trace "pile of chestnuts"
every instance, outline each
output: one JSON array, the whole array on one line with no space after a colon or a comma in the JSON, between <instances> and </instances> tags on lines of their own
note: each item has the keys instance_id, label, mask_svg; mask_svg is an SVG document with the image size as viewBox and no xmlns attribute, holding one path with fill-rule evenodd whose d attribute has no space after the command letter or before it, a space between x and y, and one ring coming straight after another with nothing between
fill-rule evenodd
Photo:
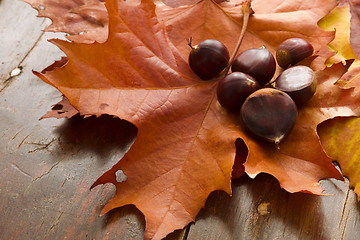
<instances>
[{"instance_id":1,"label":"pile of chestnuts","mask_svg":"<svg viewBox=\"0 0 360 240\"><path fill-rule=\"evenodd\" d=\"M239 54L234 60L231 66L231 73L219 80L217 87L217 99L221 106L231 113L239 114L242 121L247 129L254 134L275 143L278 148L280 142L293 127L297 117L297 108L309 100L315 94L317 82L313 70L309 67L296 64L312 55L314 50L312 45L304 39L298 38L290 38L281 43L276 51L276 61L272 54L264 47L249 49ZM229 52L224 44L214 39L208 39L193 47L189 41L191 51L189 57L189 64L192 70L203 80L209 80L220 76L228 66L230 58ZM277 63L283 70L275 80L271 81L276 71Z\"/></svg>"}]
</instances>

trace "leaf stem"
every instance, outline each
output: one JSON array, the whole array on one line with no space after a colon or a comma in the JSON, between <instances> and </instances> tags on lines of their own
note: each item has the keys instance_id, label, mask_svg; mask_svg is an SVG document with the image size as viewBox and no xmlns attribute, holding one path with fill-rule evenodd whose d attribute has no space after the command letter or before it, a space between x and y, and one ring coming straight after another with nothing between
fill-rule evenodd
<instances>
[{"instance_id":1,"label":"leaf stem","mask_svg":"<svg viewBox=\"0 0 360 240\"><path fill-rule=\"evenodd\" d=\"M229 63L224 72L224 76L227 75L228 72L235 59L237 53L239 49L245 34L247 27L250 15L252 15L254 12L251 7L251 0L247 0L242 4L243 22L243 23L240 35L234 51L230 59Z\"/></svg>"},{"instance_id":2,"label":"leaf stem","mask_svg":"<svg viewBox=\"0 0 360 240\"><path fill-rule=\"evenodd\" d=\"M192 45L192 37L188 38L186 40L191 49L195 49L194 48Z\"/></svg>"}]
</instances>

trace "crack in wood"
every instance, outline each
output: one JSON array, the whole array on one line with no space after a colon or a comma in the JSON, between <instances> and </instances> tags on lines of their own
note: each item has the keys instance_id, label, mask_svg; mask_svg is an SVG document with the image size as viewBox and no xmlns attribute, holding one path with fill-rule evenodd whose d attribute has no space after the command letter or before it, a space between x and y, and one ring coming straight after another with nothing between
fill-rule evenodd
<instances>
[{"instance_id":1,"label":"crack in wood","mask_svg":"<svg viewBox=\"0 0 360 240\"><path fill-rule=\"evenodd\" d=\"M10 164L13 168L17 170L24 175L31 178L32 179L33 179L35 178L28 173L20 168L17 164L13 163L10 163Z\"/></svg>"},{"instance_id":2,"label":"crack in wood","mask_svg":"<svg viewBox=\"0 0 360 240\"><path fill-rule=\"evenodd\" d=\"M25 137L23 139L18 145L17 148L19 149L25 141L30 135L30 134Z\"/></svg>"},{"instance_id":3,"label":"crack in wood","mask_svg":"<svg viewBox=\"0 0 360 240\"><path fill-rule=\"evenodd\" d=\"M71 215L69 216L73 216L76 215L72 212L70 212L62 211L51 208L39 206L34 206L34 208L38 209L42 209L47 211L54 212L62 214Z\"/></svg>"},{"instance_id":4,"label":"crack in wood","mask_svg":"<svg viewBox=\"0 0 360 240\"><path fill-rule=\"evenodd\" d=\"M52 225L47 232L48 235L49 233L60 221L60 219L63 214L63 212L60 212L59 216L57 218L53 224Z\"/></svg>"},{"instance_id":5,"label":"crack in wood","mask_svg":"<svg viewBox=\"0 0 360 240\"><path fill-rule=\"evenodd\" d=\"M349 216L347 216L345 222L342 234L341 240L343 240L345 235L347 224L348 221L347 220Z\"/></svg>"},{"instance_id":6,"label":"crack in wood","mask_svg":"<svg viewBox=\"0 0 360 240\"><path fill-rule=\"evenodd\" d=\"M26 194L29 190L33 184L33 183L37 181L45 176L47 176L60 162L56 162L50 169L43 174L38 177L34 178L33 179L26 189L25 188L24 194Z\"/></svg>"},{"instance_id":7,"label":"crack in wood","mask_svg":"<svg viewBox=\"0 0 360 240\"><path fill-rule=\"evenodd\" d=\"M193 224L191 223L187 226L186 226L183 238L183 240L187 240L188 237L190 232L190 229Z\"/></svg>"},{"instance_id":8,"label":"crack in wood","mask_svg":"<svg viewBox=\"0 0 360 240\"><path fill-rule=\"evenodd\" d=\"M23 128L22 128L17 132L16 133L11 139L12 140L14 140L18 135L19 134L25 129Z\"/></svg>"},{"instance_id":9,"label":"crack in wood","mask_svg":"<svg viewBox=\"0 0 360 240\"><path fill-rule=\"evenodd\" d=\"M342 210L341 219L340 219L338 227L340 228L341 225L343 221L343 219L345 212L346 207L348 200L350 190L348 188L347 193L345 198L345 202Z\"/></svg>"},{"instance_id":10,"label":"crack in wood","mask_svg":"<svg viewBox=\"0 0 360 240\"><path fill-rule=\"evenodd\" d=\"M345 212L349 197L350 191L350 189L348 188L346 196L344 205L342 211L341 217L338 227L339 225L339 230L343 222L344 218L344 216ZM347 220L348 216L347 216L344 223L344 226L342 230L342 234L341 239L344 239L344 237L346 230Z\"/></svg>"},{"instance_id":11,"label":"crack in wood","mask_svg":"<svg viewBox=\"0 0 360 240\"><path fill-rule=\"evenodd\" d=\"M40 176L35 178L35 179L32 180L32 184L33 183L38 180L49 174L50 174L50 172L61 162L56 162L48 171Z\"/></svg>"},{"instance_id":12,"label":"crack in wood","mask_svg":"<svg viewBox=\"0 0 360 240\"><path fill-rule=\"evenodd\" d=\"M32 150L28 151L28 153L33 153L37 151L45 150L49 152L52 152L48 149L51 144L55 141L57 140L54 137L50 142L46 143L36 143L24 142L25 144L29 144L39 146L39 147Z\"/></svg>"},{"instance_id":13,"label":"crack in wood","mask_svg":"<svg viewBox=\"0 0 360 240\"><path fill-rule=\"evenodd\" d=\"M61 186L61 188L64 186L67 180L66 178L65 178Z\"/></svg>"}]
</instances>

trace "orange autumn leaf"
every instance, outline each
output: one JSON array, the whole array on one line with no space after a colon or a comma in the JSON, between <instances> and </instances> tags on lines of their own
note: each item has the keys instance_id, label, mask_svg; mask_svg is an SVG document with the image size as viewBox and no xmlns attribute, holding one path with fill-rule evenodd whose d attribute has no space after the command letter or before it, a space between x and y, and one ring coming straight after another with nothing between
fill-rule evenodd
<instances>
[{"instance_id":1,"label":"orange autumn leaf","mask_svg":"<svg viewBox=\"0 0 360 240\"><path fill-rule=\"evenodd\" d=\"M50 118L71 118L77 114L78 114L78 110L76 109L72 106L67 98L63 96L63 99L59 102L58 103L53 105L51 111L48 112L39 119ZM56 68L62 67L69 60L65 57L62 57L60 60L56 61L52 64L43 70L41 73L44 74L47 72L53 71Z\"/></svg>"},{"instance_id":2,"label":"orange autumn leaf","mask_svg":"<svg viewBox=\"0 0 360 240\"><path fill-rule=\"evenodd\" d=\"M131 6L121 0L108 0L106 5L109 16L109 36L104 43L83 44L52 40L68 56L68 61L55 65L43 73L35 74L62 92L73 107L83 115L113 115L133 123L138 129L137 139L131 148L119 162L96 181L93 186L106 183L113 183L116 187L116 194L103 209L102 213L131 203L144 213L146 224L145 239L160 239L176 229L182 228L194 219L211 191L222 190L231 193L230 183L235 154L239 157L244 150L248 154L244 169L236 168L238 176L245 172L253 178L260 172L269 173L276 177L283 188L290 192L305 192L321 194L322 190L318 180L325 178L342 178L323 150L316 132L317 125L327 119L337 116L352 116L358 114L359 97L349 94L351 90L340 89L334 84L347 69L341 64L317 73L319 83L317 92L311 101L299 110L299 117L293 130L283 141L277 150L273 144L256 139L246 131L235 115L228 114L217 102L215 91L217 80L203 82L192 72L183 56L185 50L175 47L162 23L158 21L156 6L153 1L143 0L139 6ZM242 23L234 21L230 14L224 14L224 9L211 0L199 2L195 7L205 4L203 8L197 8L198 13L211 9L217 19L209 26L215 26L220 22L228 23L238 30ZM318 50L325 48L332 33L324 32L317 27L315 19L320 18L330 10L326 5L325 10L317 9L318 15L313 20L314 28L310 32L317 30L326 35L324 39L318 41ZM248 37L245 46L253 47L262 41L252 41ZM120 170L128 177L123 183L118 178ZM237 39L236 33L229 42L231 51ZM237 144L242 141L247 145L247 150ZM226 33L230 28L216 29ZM306 1L306 10L310 7L310 1ZM257 20L254 14L249 23ZM306 29L298 34L309 34ZM291 11L298 12L297 6ZM198 33L194 30L194 36Z\"/></svg>"},{"instance_id":3,"label":"orange autumn leaf","mask_svg":"<svg viewBox=\"0 0 360 240\"><path fill-rule=\"evenodd\" d=\"M48 112L39 119L42 120L40 119L50 118L71 118L76 115L78 114L78 110L73 107L70 103L66 97L62 97L64 98L59 102L57 104L53 105L51 111Z\"/></svg>"},{"instance_id":4,"label":"orange autumn leaf","mask_svg":"<svg viewBox=\"0 0 360 240\"><path fill-rule=\"evenodd\" d=\"M319 69L323 68L323 63L331 53L324 46L334 37L332 32L321 31L321 29L315 24L332 9L336 6L336 0L322 0L297 2L289 1L268 1L254 0L251 7L256 11L249 25L249 30L241 49L243 50L256 46L266 46L273 54L275 49L283 40L295 36L305 38L314 45L315 53L320 55L313 63L314 68ZM156 11L160 21L165 23L171 40L180 51L185 59L188 52L188 46L184 45L185 39L191 36L198 42L204 39L215 38L222 42L232 50L235 45L234 36L236 37L240 31L242 19L241 10L241 1L237 0L227 1L221 0L211 1L188 0L184 1L161 0L163 1L154 1L157 5ZM39 11L39 17L49 17L53 23L44 31L65 32L71 35L66 37L73 42L104 42L107 37L108 17L104 4L105 0L87 0L83 1L65 0L60 2L52 0L23 0ZM217 21L220 17L223 21ZM220 5L212 4L215 2Z\"/></svg>"},{"instance_id":5,"label":"orange autumn leaf","mask_svg":"<svg viewBox=\"0 0 360 240\"><path fill-rule=\"evenodd\" d=\"M342 89L335 85L337 80L346 70L340 63L317 74L318 87L316 92L312 99L299 109L299 115L297 121L293 130L282 143L279 151L275 151L272 146L268 146L268 150L263 150L266 145L255 142L245 140L249 148L249 155L245 167L245 172L251 176L254 176L260 172L265 172L275 176L286 190L291 192L300 191L301 185L308 185L301 191L321 194L320 184L314 179L323 179L327 173L332 172L334 178L335 177L341 180L341 176L328 164L330 160L323 151L316 132L317 125L327 119L337 116L353 116L360 113L359 102L360 96L353 94L353 89L347 90ZM298 178L303 182L299 185Z\"/></svg>"},{"instance_id":6,"label":"orange autumn leaf","mask_svg":"<svg viewBox=\"0 0 360 240\"><path fill-rule=\"evenodd\" d=\"M345 89L356 87L356 90L360 93L359 91L360 87L360 60L356 59L351 65L346 73L338 80L336 84Z\"/></svg>"},{"instance_id":7,"label":"orange autumn leaf","mask_svg":"<svg viewBox=\"0 0 360 240\"><path fill-rule=\"evenodd\" d=\"M71 0L64 0L60 1L54 0L22 0L29 4L39 12L38 17L49 17L53 23L45 29L45 31L54 32L64 32L68 34L67 38L72 41L90 43L95 41L99 42L103 42L107 39L108 23L108 15L104 4L105 0L85 0L81 1Z\"/></svg>"},{"instance_id":8,"label":"orange autumn leaf","mask_svg":"<svg viewBox=\"0 0 360 240\"><path fill-rule=\"evenodd\" d=\"M334 38L334 32L326 31L322 30L316 23L332 10L338 4L333 0L307 0L303 1L281 0L264 1L260 0L251 1L254 12L249 23L248 29L240 49L240 52L250 48L265 46L268 50L274 54L276 49L281 42L291 37L298 37L306 39L313 45L315 53L318 56L312 64L313 69L323 69L325 60L334 53L328 50L326 45ZM184 43L186 38L192 37L196 43L206 39L216 39L222 42L230 49L234 49L236 42L236 38L240 32L242 24L242 17L240 1L226 1L217 5L210 1L199 1L198 4L185 6L174 8L163 6L159 6L157 10L160 19L165 23L169 35L172 41L182 54L184 58L187 58L188 48Z\"/></svg>"}]
</instances>

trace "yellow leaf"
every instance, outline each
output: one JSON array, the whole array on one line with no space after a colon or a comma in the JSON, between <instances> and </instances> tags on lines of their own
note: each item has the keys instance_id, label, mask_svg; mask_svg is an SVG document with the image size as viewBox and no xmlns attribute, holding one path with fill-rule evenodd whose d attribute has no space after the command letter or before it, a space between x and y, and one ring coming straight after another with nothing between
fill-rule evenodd
<instances>
[{"instance_id":1,"label":"yellow leaf","mask_svg":"<svg viewBox=\"0 0 360 240\"><path fill-rule=\"evenodd\" d=\"M339 6L335 8L326 16L317 23L323 30L332 31L336 31L335 37L333 41L328 45L329 49L337 53L326 61L326 66L329 67L336 63L342 62L345 66L347 60L353 59L357 59L357 58L350 44L350 21L351 17L349 5L345 3L343 6Z\"/></svg>"},{"instance_id":2,"label":"yellow leaf","mask_svg":"<svg viewBox=\"0 0 360 240\"><path fill-rule=\"evenodd\" d=\"M325 150L330 157L335 160L339 163L342 170L343 175L349 178L350 186L353 187L355 192L358 196L358 200L360 201L360 147L359 149L360 141L360 118L352 117L348 118L337 118L325 122L318 127L318 131L320 136L321 142Z\"/></svg>"}]
</instances>

